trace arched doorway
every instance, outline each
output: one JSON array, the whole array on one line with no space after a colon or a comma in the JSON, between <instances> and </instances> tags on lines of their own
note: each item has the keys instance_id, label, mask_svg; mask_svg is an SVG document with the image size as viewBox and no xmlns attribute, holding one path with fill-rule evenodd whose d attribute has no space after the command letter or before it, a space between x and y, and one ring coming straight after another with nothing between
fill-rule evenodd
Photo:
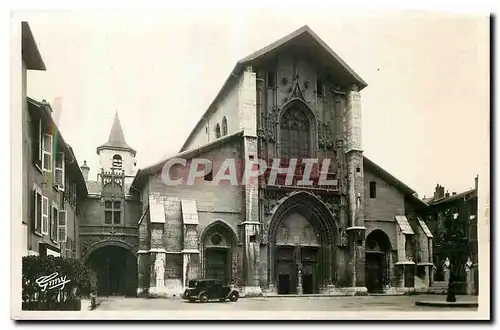
<instances>
[{"instance_id":1,"label":"arched doorway","mask_svg":"<svg viewBox=\"0 0 500 330\"><path fill-rule=\"evenodd\" d=\"M86 265L90 268L92 284L97 290L97 294L103 296L123 295L128 296L135 296L137 291L137 261L136 257L130 250L118 245L109 244L97 248L91 252L86 261Z\"/></svg>"},{"instance_id":2,"label":"arched doorway","mask_svg":"<svg viewBox=\"0 0 500 330\"><path fill-rule=\"evenodd\" d=\"M313 195L305 192L301 192L293 194L282 202L274 214L269 227L269 285L275 287L278 294L308 294L319 293L324 286L334 284L336 267L335 235L337 228L332 215L323 203Z\"/></svg>"},{"instance_id":3,"label":"arched doorway","mask_svg":"<svg viewBox=\"0 0 500 330\"><path fill-rule=\"evenodd\" d=\"M201 236L202 243L203 263L203 273L205 278L218 279L227 285L231 284L234 280L234 272L233 265L235 265L234 259L236 258L236 248L237 240L236 235L229 225L222 221L218 220L210 224L203 232Z\"/></svg>"},{"instance_id":4,"label":"arched doorway","mask_svg":"<svg viewBox=\"0 0 500 330\"><path fill-rule=\"evenodd\" d=\"M390 262L391 245L388 236L381 230L378 229L371 232L366 239L365 261L366 273L366 286L369 293L382 293L385 287L389 285L390 277Z\"/></svg>"}]
</instances>

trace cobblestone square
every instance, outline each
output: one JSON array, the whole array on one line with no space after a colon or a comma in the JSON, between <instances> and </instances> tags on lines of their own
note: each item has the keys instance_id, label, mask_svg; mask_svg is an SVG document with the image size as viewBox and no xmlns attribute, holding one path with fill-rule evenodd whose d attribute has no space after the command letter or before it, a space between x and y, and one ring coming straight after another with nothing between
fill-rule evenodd
<instances>
[{"instance_id":1,"label":"cobblestone square","mask_svg":"<svg viewBox=\"0 0 500 330\"><path fill-rule=\"evenodd\" d=\"M128 310L135 311L153 311L164 310L199 311L203 310L226 311L234 310L239 311L333 311L427 311L476 311L476 308L452 308L416 306L415 301L420 300L428 300L445 301L446 295L416 295L414 296L365 296L343 297L278 297L242 298L234 303L228 302L190 303L179 298L165 299L150 299L115 297L104 298L96 311L124 311ZM477 296L457 296L457 301L477 301Z\"/></svg>"}]
</instances>

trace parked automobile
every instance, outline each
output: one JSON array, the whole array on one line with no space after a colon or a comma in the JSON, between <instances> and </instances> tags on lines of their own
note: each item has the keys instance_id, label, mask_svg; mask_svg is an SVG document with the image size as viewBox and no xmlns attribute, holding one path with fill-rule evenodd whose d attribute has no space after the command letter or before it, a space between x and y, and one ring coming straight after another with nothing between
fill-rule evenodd
<instances>
[{"instance_id":1,"label":"parked automobile","mask_svg":"<svg viewBox=\"0 0 500 330\"><path fill-rule=\"evenodd\" d=\"M183 299L193 302L199 301L204 304L210 300L215 300L224 301L228 300L232 302L236 302L239 297L239 292L233 289L229 286L223 285L222 281L214 279L196 279L188 281L188 287L182 296Z\"/></svg>"}]
</instances>

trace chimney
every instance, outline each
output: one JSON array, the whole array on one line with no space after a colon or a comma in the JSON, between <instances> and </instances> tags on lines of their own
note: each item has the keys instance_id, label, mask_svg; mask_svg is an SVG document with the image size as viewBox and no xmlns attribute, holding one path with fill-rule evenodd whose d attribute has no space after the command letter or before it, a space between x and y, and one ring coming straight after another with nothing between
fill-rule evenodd
<instances>
[{"instance_id":1,"label":"chimney","mask_svg":"<svg viewBox=\"0 0 500 330\"><path fill-rule=\"evenodd\" d=\"M452 196L456 195L458 193L456 192L452 192Z\"/></svg>"},{"instance_id":2,"label":"chimney","mask_svg":"<svg viewBox=\"0 0 500 330\"><path fill-rule=\"evenodd\" d=\"M85 181L88 181L88 177L90 169L88 165L87 164L86 160L84 160L84 163L80 168Z\"/></svg>"},{"instance_id":3,"label":"chimney","mask_svg":"<svg viewBox=\"0 0 500 330\"><path fill-rule=\"evenodd\" d=\"M476 192L478 189L478 181L479 177L480 176L476 175L475 180L475 188Z\"/></svg>"},{"instance_id":4,"label":"chimney","mask_svg":"<svg viewBox=\"0 0 500 330\"><path fill-rule=\"evenodd\" d=\"M445 197L449 197L450 195L451 194L447 191L445 195Z\"/></svg>"},{"instance_id":5,"label":"chimney","mask_svg":"<svg viewBox=\"0 0 500 330\"><path fill-rule=\"evenodd\" d=\"M437 183L434 194L434 199L438 199L439 197L440 185L438 184Z\"/></svg>"},{"instance_id":6,"label":"chimney","mask_svg":"<svg viewBox=\"0 0 500 330\"><path fill-rule=\"evenodd\" d=\"M440 189L439 198L444 198L445 196L445 188L442 186L440 186Z\"/></svg>"}]
</instances>

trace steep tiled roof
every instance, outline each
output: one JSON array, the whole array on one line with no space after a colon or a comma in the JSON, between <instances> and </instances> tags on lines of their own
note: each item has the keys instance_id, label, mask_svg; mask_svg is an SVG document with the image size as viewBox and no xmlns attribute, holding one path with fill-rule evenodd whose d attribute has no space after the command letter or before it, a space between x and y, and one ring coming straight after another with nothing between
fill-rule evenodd
<instances>
[{"instance_id":1,"label":"steep tiled roof","mask_svg":"<svg viewBox=\"0 0 500 330\"><path fill-rule=\"evenodd\" d=\"M290 46L299 46L307 50L316 60L316 64L321 65L327 70L333 72L341 84L347 86L357 84L360 91L367 86L366 82L335 53L309 26L306 25L263 48L238 61L226 80L222 87L214 99L187 138L180 151L184 152L199 126L205 123L205 119L210 112L213 111L217 104L227 91L232 87L235 82L234 77L239 77L244 69L246 65L256 65L273 57L277 53L283 49Z\"/></svg>"}]
</instances>

